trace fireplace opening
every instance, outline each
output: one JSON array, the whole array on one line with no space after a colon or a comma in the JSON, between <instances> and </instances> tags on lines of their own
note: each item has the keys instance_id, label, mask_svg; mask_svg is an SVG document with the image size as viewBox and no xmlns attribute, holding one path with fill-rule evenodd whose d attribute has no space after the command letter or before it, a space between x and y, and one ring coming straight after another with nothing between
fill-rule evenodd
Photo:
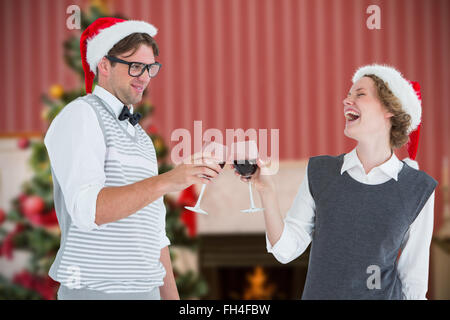
<instances>
[{"instance_id":1,"label":"fireplace opening","mask_svg":"<svg viewBox=\"0 0 450 320\"><path fill-rule=\"evenodd\" d=\"M300 299L303 289L306 277L309 250L300 257L288 264L280 264L266 249L265 234L247 234L245 235L202 235L199 251L199 262L200 272L207 282L208 286L208 294L204 299L248 300L275 300Z\"/></svg>"}]
</instances>

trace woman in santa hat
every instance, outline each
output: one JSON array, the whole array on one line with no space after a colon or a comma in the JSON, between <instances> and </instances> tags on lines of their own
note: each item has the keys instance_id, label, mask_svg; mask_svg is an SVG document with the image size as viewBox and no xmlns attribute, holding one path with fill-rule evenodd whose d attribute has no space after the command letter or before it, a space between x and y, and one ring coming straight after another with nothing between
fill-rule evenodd
<instances>
[{"instance_id":1,"label":"woman in santa hat","mask_svg":"<svg viewBox=\"0 0 450 320\"><path fill-rule=\"evenodd\" d=\"M437 182L424 172L419 170L415 161L421 120L421 100L418 83L409 82L393 67L381 65L369 65L358 69L353 77L353 84L343 103L343 114L346 120L344 134L348 137L357 141L357 145L351 152L337 156L316 156L309 159L305 176L293 203L285 218L279 211L273 179L265 173L270 172L268 163L258 162L259 168L252 179L262 199L266 229L267 249L282 263L287 263L300 256L311 243L308 271L302 299L424 299L427 291L429 250L433 227L434 192ZM393 150L401 147L408 142L409 159L399 160Z\"/></svg>"}]
</instances>

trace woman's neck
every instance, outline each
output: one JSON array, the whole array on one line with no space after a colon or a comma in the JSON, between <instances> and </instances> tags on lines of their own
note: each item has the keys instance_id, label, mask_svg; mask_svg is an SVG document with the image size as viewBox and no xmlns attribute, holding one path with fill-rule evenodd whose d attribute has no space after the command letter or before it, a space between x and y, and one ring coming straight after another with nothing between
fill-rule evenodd
<instances>
[{"instance_id":1,"label":"woman's neck","mask_svg":"<svg viewBox=\"0 0 450 320\"><path fill-rule=\"evenodd\" d=\"M357 155L359 159L362 164L366 174L368 174L373 168L378 166L389 160L392 156L393 152L389 144L384 141L375 141L373 140L368 143L359 142L356 148Z\"/></svg>"}]
</instances>

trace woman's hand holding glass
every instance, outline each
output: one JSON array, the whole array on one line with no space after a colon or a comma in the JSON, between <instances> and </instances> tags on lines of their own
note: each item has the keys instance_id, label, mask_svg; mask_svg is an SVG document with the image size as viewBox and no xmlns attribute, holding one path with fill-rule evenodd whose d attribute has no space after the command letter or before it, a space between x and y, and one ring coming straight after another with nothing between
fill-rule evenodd
<instances>
[{"instance_id":1,"label":"woman's hand holding glass","mask_svg":"<svg viewBox=\"0 0 450 320\"><path fill-rule=\"evenodd\" d=\"M242 182L247 182L251 179L252 183L255 188L260 194L264 194L268 192L275 192L275 186L274 181L272 175L270 171L271 161L270 159L264 160L257 158L256 165L257 163L257 168L254 174L248 177L241 176L235 169L235 175L239 177Z\"/></svg>"},{"instance_id":2,"label":"woman's hand holding glass","mask_svg":"<svg viewBox=\"0 0 450 320\"><path fill-rule=\"evenodd\" d=\"M243 212L255 212L264 210L264 208L256 208L254 203L252 189L252 184L254 176L258 171L258 151L257 146L255 141L251 140L249 141L245 141L233 143L231 147L231 156L233 160L233 166L235 170L236 174L240 175L242 181L248 182L250 201L250 208L245 210L240 210ZM261 181L259 178L257 182Z\"/></svg>"}]
</instances>

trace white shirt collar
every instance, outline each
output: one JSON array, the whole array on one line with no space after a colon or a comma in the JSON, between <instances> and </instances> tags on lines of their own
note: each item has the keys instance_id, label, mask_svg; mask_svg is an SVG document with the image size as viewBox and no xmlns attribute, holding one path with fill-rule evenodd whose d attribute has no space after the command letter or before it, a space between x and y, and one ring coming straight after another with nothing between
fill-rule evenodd
<instances>
[{"instance_id":1,"label":"white shirt collar","mask_svg":"<svg viewBox=\"0 0 450 320\"><path fill-rule=\"evenodd\" d=\"M116 115L116 117L118 117L123 109L124 103L119 100L118 98L108 91L99 85L96 85L93 91L93 93L106 102L112 109ZM134 106L130 105L130 112L133 113L133 107Z\"/></svg>"},{"instance_id":2,"label":"white shirt collar","mask_svg":"<svg viewBox=\"0 0 450 320\"><path fill-rule=\"evenodd\" d=\"M398 173L402 167L402 163L397 157L393 151L393 153L389 160L385 162L379 166L375 167L371 170L378 170L383 173L389 177L394 179L398 182ZM360 169L365 173L363 166L357 155L356 148L354 148L351 152L344 155L344 159L343 164L341 168L341 175L346 171L356 167Z\"/></svg>"}]
</instances>

